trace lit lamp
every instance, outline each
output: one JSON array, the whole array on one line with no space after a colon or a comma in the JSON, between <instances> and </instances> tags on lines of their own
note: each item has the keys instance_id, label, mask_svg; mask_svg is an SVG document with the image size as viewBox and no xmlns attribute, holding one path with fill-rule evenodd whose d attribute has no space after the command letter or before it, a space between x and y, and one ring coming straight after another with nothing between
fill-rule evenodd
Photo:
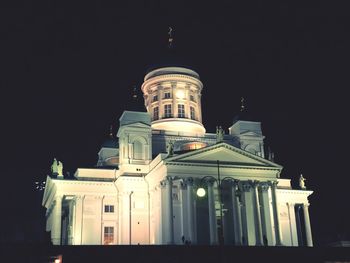
<instances>
[{"instance_id":1,"label":"lit lamp","mask_svg":"<svg viewBox=\"0 0 350 263\"><path fill-rule=\"evenodd\" d=\"M200 187L201 188L198 188L196 193L198 197L204 197L206 194L206 192L204 188Z\"/></svg>"}]
</instances>

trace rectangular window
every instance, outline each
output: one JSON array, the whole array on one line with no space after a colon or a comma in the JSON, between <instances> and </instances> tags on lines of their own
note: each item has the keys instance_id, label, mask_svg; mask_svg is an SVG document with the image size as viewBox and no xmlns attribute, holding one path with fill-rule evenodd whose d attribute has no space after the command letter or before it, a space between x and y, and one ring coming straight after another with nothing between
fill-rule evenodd
<instances>
[{"instance_id":1,"label":"rectangular window","mask_svg":"<svg viewBox=\"0 0 350 263\"><path fill-rule=\"evenodd\" d=\"M104 212L107 213L114 213L114 205L105 205L104 208Z\"/></svg>"},{"instance_id":2,"label":"rectangular window","mask_svg":"<svg viewBox=\"0 0 350 263\"><path fill-rule=\"evenodd\" d=\"M165 118L169 118L173 117L171 115L171 104L166 104L168 105L164 105L164 116Z\"/></svg>"},{"instance_id":3,"label":"rectangular window","mask_svg":"<svg viewBox=\"0 0 350 263\"><path fill-rule=\"evenodd\" d=\"M194 107L190 107L190 116L192 120L196 120L195 111Z\"/></svg>"},{"instance_id":4,"label":"rectangular window","mask_svg":"<svg viewBox=\"0 0 350 263\"><path fill-rule=\"evenodd\" d=\"M104 245L109 245L114 243L114 227L106 226L108 227L104 227Z\"/></svg>"},{"instance_id":5,"label":"rectangular window","mask_svg":"<svg viewBox=\"0 0 350 263\"><path fill-rule=\"evenodd\" d=\"M194 96L192 95L190 95L190 100L194 102L195 102Z\"/></svg>"},{"instance_id":6,"label":"rectangular window","mask_svg":"<svg viewBox=\"0 0 350 263\"><path fill-rule=\"evenodd\" d=\"M156 107L154 108L153 109L153 120L158 120L159 118L159 109L160 108Z\"/></svg>"},{"instance_id":7,"label":"rectangular window","mask_svg":"<svg viewBox=\"0 0 350 263\"><path fill-rule=\"evenodd\" d=\"M170 93L171 92L167 92L165 93L164 94L164 99L167 99L171 98Z\"/></svg>"},{"instance_id":8,"label":"rectangular window","mask_svg":"<svg viewBox=\"0 0 350 263\"><path fill-rule=\"evenodd\" d=\"M153 98L152 102L158 101L158 95L154 95L156 96L153 96Z\"/></svg>"},{"instance_id":9,"label":"rectangular window","mask_svg":"<svg viewBox=\"0 0 350 263\"><path fill-rule=\"evenodd\" d=\"M183 104L178 104L178 118L185 118L185 109Z\"/></svg>"}]
</instances>

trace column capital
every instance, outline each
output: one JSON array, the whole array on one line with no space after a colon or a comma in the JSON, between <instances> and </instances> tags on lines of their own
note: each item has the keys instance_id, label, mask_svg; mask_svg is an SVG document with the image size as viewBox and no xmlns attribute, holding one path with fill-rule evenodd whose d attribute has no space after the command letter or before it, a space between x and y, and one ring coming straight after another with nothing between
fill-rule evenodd
<instances>
[{"instance_id":1,"label":"column capital","mask_svg":"<svg viewBox=\"0 0 350 263\"><path fill-rule=\"evenodd\" d=\"M262 184L261 182L261 188L260 188L262 192L267 192L270 186L267 182L263 182Z\"/></svg>"},{"instance_id":2,"label":"column capital","mask_svg":"<svg viewBox=\"0 0 350 263\"><path fill-rule=\"evenodd\" d=\"M193 178L191 177L187 177L189 178L186 178L183 180L186 185L188 185L192 186L194 182Z\"/></svg>"},{"instance_id":3,"label":"column capital","mask_svg":"<svg viewBox=\"0 0 350 263\"><path fill-rule=\"evenodd\" d=\"M278 181L269 181L270 186L273 188L277 188Z\"/></svg>"},{"instance_id":4,"label":"column capital","mask_svg":"<svg viewBox=\"0 0 350 263\"><path fill-rule=\"evenodd\" d=\"M241 187L244 192L249 192L251 188L251 183L248 181L242 181L241 183Z\"/></svg>"},{"instance_id":5,"label":"column capital","mask_svg":"<svg viewBox=\"0 0 350 263\"><path fill-rule=\"evenodd\" d=\"M311 203L304 203L301 205L305 208L309 208L310 204Z\"/></svg>"},{"instance_id":6,"label":"column capital","mask_svg":"<svg viewBox=\"0 0 350 263\"><path fill-rule=\"evenodd\" d=\"M257 188L259 186L260 182L259 180L251 180L250 182L253 188Z\"/></svg>"},{"instance_id":7,"label":"column capital","mask_svg":"<svg viewBox=\"0 0 350 263\"><path fill-rule=\"evenodd\" d=\"M167 185L172 183L172 177L170 176L166 176L165 179L160 182L160 187L162 188L166 186Z\"/></svg>"},{"instance_id":8,"label":"column capital","mask_svg":"<svg viewBox=\"0 0 350 263\"><path fill-rule=\"evenodd\" d=\"M214 184L215 180L213 179L208 179L207 181L206 179L207 185L212 187Z\"/></svg>"}]
</instances>

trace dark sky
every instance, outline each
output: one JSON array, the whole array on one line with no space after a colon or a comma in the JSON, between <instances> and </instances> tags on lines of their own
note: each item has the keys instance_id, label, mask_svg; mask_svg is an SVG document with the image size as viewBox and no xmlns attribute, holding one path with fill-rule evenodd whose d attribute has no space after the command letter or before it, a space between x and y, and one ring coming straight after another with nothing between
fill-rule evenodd
<instances>
[{"instance_id":1,"label":"dark sky","mask_svg":"<svg viewBox=\"0 0 350 263\"><path fill-rule=\"evenodd\" d=\"M9 223L11 227L3 230L2 241L15 240L13 232L20 238L36 241L40 237L34 232L43 229L43 212L40 208L40 193L35 192L33 182L45 179L54 156L63 162L65 170L73 173L77 167L91 167L95 165L99 148L108 133L111 123L117 131L119 117L125 109L135 109L131 98L133 87L139 88L148 69L157 65L168 64L167 45L168 26L174 27L174 53L179 62L195 70L200 74L204 87L202 95L203 122L208 132L214 132L216 124L228 129L239 110L241 96L245 97L247 111L261 122L266 141L275 153L277 162L284 167L282 178L291 178L295 187L301 171L307 179L307 186L315 191L311 198L310 216L316 245L334 240L340 235L350 238L349 220L347 202L350 198L348 188L348 173L346 156L348 152L348 97L346 93L349 86L349 17L347 8L332 1L327 4L289 1L225 1L219 0L194 3L187 1L83 1L79 3L60 1L11 1L0 10L0 32L1 138L1 168L2 184L1 199L2 223Z\"/></svg>"}]
</instances>

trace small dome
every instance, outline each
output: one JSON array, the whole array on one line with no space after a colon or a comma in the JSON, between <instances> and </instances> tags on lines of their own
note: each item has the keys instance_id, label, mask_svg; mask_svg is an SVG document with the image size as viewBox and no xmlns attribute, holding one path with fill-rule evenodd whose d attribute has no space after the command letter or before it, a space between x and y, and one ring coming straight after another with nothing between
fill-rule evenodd
<instances>
[{"instance_id":1,"label":"small dome","mask_svg":"<svg viewBox=\"0 0 350 263\"><path fill-rule=\"evenodd\" d=\"M101 146L101 148L118 148L119 144L117 139L115 138L107 138L109 139L105 140Z\"/></svg>"}]
</instances>

